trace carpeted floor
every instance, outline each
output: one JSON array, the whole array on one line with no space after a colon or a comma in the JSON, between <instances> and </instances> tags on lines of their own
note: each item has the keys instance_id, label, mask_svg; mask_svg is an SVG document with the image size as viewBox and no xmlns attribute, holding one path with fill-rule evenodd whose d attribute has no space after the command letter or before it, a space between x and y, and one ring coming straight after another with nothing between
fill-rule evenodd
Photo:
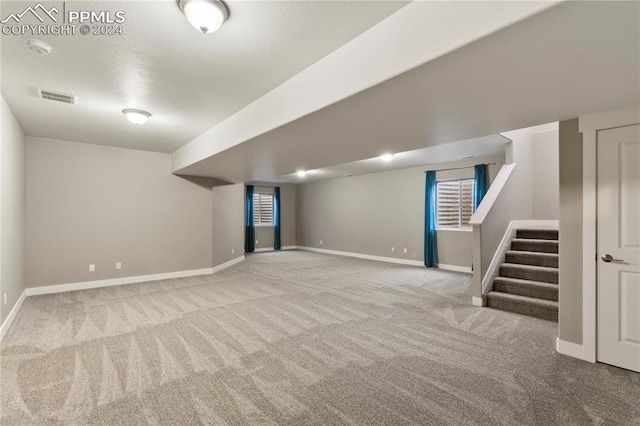
<instances>
[{"instance_id":1,"label":"carpeted floor","mask_svg":"<svg viewBox=\"0 0 640 426\"><path fill-rule=\"evenodd\" d=\"M296 425L365 424L545 425L558 424L640 424L640 374L602 365L593 365L555 353L556 323L471 305L471 278L467 275L297 251L252 255L244 262L214 275L29 297L1 346L1 424L105 424L109 425L274 424Z\"/></svg>"}]
</instances>

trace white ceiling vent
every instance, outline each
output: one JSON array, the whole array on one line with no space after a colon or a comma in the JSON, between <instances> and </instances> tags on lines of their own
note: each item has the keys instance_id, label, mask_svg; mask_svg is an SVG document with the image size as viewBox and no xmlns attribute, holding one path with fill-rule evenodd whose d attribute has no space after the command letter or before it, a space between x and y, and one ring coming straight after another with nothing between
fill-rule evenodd
<instances>
[{"instance_id":1,"label":"white ceiling vent","mask_svg":"<svg viewBox=\"0 0 640 426\"><path fill-rule=\"evenodd\" d=\"M51 90L38 89L39 94L42 99L55 101L70 104L76 104L78 98L74 95L57 92L49 91Z\"/></svg>"}]
</instances>

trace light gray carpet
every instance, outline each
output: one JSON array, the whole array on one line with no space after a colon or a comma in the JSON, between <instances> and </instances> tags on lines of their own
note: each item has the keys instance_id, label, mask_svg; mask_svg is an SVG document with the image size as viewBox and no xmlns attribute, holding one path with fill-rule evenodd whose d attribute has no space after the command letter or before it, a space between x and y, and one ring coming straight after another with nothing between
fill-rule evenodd
<instances>
[{"instance_id":1,"label":"light gray carpet","mask_svg":"<svg viewBox=\"0 0 640 426\"><path fill-rule=\"evenodd\" d=\"M301 425L310 424L464 424L546 425L555 424L640 424L640 375L605 365L593 365L554 353L555 323L501 311L471 307L470 276L459 274L296 251L253 255L244 262L215 275L31 297L25 303L1 347L1 424L106 424L110 425L273 424Z\"/></svg>"}]
</instances>

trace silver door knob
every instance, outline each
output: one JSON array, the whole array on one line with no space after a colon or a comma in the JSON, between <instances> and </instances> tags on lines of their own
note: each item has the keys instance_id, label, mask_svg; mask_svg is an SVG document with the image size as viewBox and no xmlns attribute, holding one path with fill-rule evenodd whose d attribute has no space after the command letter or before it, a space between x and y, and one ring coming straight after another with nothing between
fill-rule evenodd
<instances>
[{"instance_id":1,"label":"silver door knob","mask_svg":"<svg viewBox=\"0 0 640 426\"><path fill-rule=\"evenodd\" d=\"M606 255L601 257L602 261L607 262L607 263L614 262L618 263L621 262L625 262L621 259L617 259L613 258L610 254L604 254Z\"/></svg>"}]
</instances>

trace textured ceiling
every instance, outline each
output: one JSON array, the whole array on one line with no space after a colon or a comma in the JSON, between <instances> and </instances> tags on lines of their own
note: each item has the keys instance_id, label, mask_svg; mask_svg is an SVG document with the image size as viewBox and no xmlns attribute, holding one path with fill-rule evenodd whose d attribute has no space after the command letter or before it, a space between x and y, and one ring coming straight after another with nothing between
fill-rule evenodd
<instances>
[{"instance_id":1,"label":"textured ceiling","mask_svg":"<svg viewBox=\"0 0 640 426\"><path fill-rule=\"evenodd\" d=\"M190 26L174 1L132 2L66 1L66 10L123 10L127 13L122 35L100 36L96 35L38 36L54 47L49 56L38 56L25 46L26 36L2 35L1 67L2 93L27 135L162 152L172 152L404 6L406 1L228 1L230 18L217 33L201 35ZM37 87L78 95L78 104L73 106L38 99ZM141 108L154 114L144 127L129 125L120 111L125 108ZM3 2L1 6L2 17L22 10L34 2ZM62 2L45 2L63 8Z\"/></svg>"}]
</instances>

